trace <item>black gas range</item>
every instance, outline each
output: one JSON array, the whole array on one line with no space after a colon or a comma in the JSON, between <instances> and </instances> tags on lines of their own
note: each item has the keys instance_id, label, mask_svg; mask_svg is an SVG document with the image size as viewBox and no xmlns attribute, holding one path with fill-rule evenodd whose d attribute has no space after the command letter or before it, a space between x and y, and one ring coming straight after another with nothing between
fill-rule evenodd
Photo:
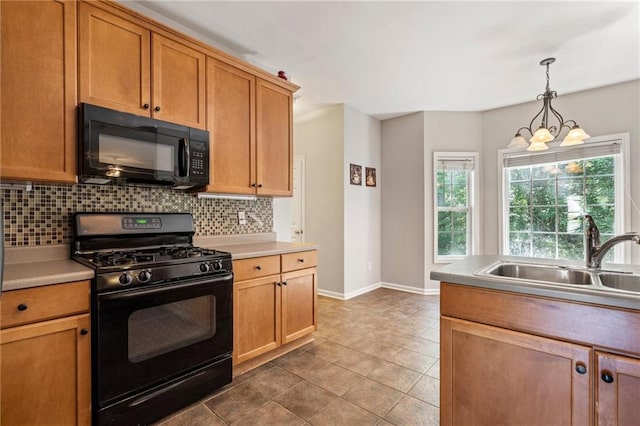
<instances>
[{"instance_id":1,"label":"black gas range","mask_svg":"<svg viewBox=\"0 0 640 426\"><path fill-rule=\"evenodd\" d=\"M76 213L74 217L74 237L72 247L72 258L96 270L92 284L92 379L93 423L99 425L131 425L148 424L200 399L231 381L232 371L231 357L233 337L232 308L233 278L231 257L229 253L193 246L194 225L192 215L184 213Z\"/></svg>"}]
</instances>

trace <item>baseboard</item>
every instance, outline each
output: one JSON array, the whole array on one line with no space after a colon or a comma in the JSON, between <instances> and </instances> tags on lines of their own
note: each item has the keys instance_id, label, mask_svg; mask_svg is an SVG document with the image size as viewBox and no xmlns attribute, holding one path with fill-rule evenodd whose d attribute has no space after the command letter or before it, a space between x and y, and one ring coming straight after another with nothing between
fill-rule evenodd
<instances>
[{"instance_id":1,"label":"baseboard","mask_svg":"<svg viewBox=\"0 0 640 426\"><path fill-rule=\"evenodd\" d=\"M326 290L318 289L318 295L341 300L348 300L350 299L380 288L384 288L424 295L440 295L440 289L423 289L386 282L379 282L346 294Z\"/></svg>"},{"instance_id":2,"label":"baseboard","mask_svg":"<svg viewBox=\"0 0 640 426\"><path fill-rule=\"evenodd\" d=\"M381 285L382 288L386 288L396 290L413 293L424 295L440 295L440 289L422 289L414 287L397 284L394 283L382 282Z\"/></svg>"}]
</instances>

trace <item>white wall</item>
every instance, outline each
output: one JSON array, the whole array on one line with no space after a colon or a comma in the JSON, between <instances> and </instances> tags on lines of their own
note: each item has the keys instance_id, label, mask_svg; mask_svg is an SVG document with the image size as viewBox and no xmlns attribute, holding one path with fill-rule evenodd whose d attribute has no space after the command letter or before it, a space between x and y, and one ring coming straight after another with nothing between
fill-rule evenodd
<instances>
[{"instance_id":1,"label":"white wall","mask_svg":"<svg viewBox=\"0 0 640 426\"><path fill-rule=\"evenodd\" d=\"M424 124L423 113L416 113L383 121L381 127L381 171L379 180L383 188L381 195L381 206L382 228L381 236L382 246L381 250L382 262L381 278L385 285L422 292L424 288L424 244Z\"/></svg>"},{"instance_id":2,"label":"white wall","mask_svg":"<svg viewBox=\"0 0 640 426\"><path fill-rule=\"evenodd\" d=\"M593 137L626 132L630 133L631 194L636 203L640 205L640 130L640 80L565 95L560 93L558 99L553 101L554 107L567 119L573 119ZM483 153L481 161L484 169L481 193L483 198L482 220L485 236L497 236L499 224L498 213L500 202L498 198L498 190L501 183L497 161L497 151L506 147L518 128L527 125L542 105L540 100L528 103L482 112L483 128ZM488 254L498 254L499 242L496 237L483 238L483 253ZM631 227L625 231L640 231L640 214L634 210L632 214ZM638 250L634 247L634 259L638 260Z\"/></svg>"},{"instance_id":3,"label":"white wall","mask_svg":"<svg viewBox=\"0 0 640 426\"><path fill-rule=\"evenodd\" d=\"M434 211L435 207L433 201L433 151L440 151L454 152L459 151L473 151L481 153L483 143L482 138L483 130L482 114L475 112L424 112L424 161L425 183L424 190L425 232L424 237L425 251L425 288L429 294L439 290L439 282L430 280L430 271L445 264L434 264L434 243ZM482 188L482 172L484 156L480 155L476 174L480 179L479 188ZM479 199L477 201L481 212L484 202L483 193L481 189ZM483 238L482 228L480 225L480 242Z\"/></svg>"},{"instance_id":4,"label":"white wall","mask_svg":"<svg viewBox=\"0 0 640 426\"><path fill-rule=\"evenodd\" d=\"M381 279L380 265L381 231L380 199L381 185L384 181L380 166L380 121L345 105L344 110L344 223L344 251L345 255L344 292L347 298L379 286ZM351 185L348 178L350 163L362 165L363 181L361 186ZM365 167L376 167L378 183L376 187L366 187L365 182Z\"/></svg>"},{"instance_id":5,"label":"white wall","mask_svg":"<svg viewBox=\"0 0 640 426\"><path fill-rule=\"evenodd\" d=\"M291 227L292 219L292 198L288 197L274 197L272 202L273 214L273 230L276 234L276 239L279 241L283 241L287 242L291 241L292 235L291 236L292 226Z\"/></svg>"},{"instance_id":6,"label":"white wall","mask_svg":"<svg viewBox=\"0 0 640 426\"><path fill-rule=\"evenodd\" d=\"M319 243L319 273L318 284L320 290L342 294L344 287L344 175L343 169L344 159L344 109L342 105L337 105L319 111L304 121L295 123L294 155L305 155L306 159L306 241Z\"/></svg>"}]
</instances>

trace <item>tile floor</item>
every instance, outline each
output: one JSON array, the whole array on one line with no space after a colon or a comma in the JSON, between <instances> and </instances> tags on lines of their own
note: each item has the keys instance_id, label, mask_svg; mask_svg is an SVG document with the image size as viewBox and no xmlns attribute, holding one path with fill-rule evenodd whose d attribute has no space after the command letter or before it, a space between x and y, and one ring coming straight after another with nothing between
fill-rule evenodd
<instances>
[{"instance_id":1,"label":"tile floor","mask_svg":"<svg viewBox=\"0 0 640 426\"><path fill-rule=\"evenodd\" d=\"M439 425L439 297L425 296L386 289L379 289L347 301L319 297L319 326L315 336L315 341L258 368L237 377L233 382L200 402L162 421L158 426L251 425L349 425Z\"/></svg>"}]
</instances>

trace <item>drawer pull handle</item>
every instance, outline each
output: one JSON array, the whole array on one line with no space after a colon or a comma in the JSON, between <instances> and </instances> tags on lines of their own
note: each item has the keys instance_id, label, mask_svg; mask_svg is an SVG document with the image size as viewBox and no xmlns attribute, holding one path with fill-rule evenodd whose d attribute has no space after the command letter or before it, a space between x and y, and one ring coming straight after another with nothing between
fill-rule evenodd
<instances>
[{"instance_id":1,"label":"drawer pull handle","mask_svg":"<svg viewBox=\"0 0 640 426\"><path fill-rule=\"evenodd\" d=\"M259 265L254 268L259 271L262 270L262 267Z\"/></svg>"},{"instance_id":2,"label":"drawer pull handle","mask_svg":"<svg viewBox=\"0 0 640 426\"><path fill-rule=\"evenodd\" d=\"M26 304L22 303L17 306L17 309L20 311L24 311L28 309L28 306Z\"/></svg>"},{"instance_id":3,"label":"drawer pull handle","mask_svg":"<svg viewBox=\"0 0 640 426\"><path fill-rule=\"evenodd\" d=\"M586 365L580 362L581 363L577 363L575 368L576 372L582 375L586 374L587 370Z\"/></svg>"},{"instance_id":4,"label":"drawer pull handle","mask_svg":"<svg viewBox=\"0 0 640 426\"><path fill-rule=\"evenodd\" d=\"M614 379L611 373L607 371L603 371L602 375L601 376L602 380L606 383L613 383Z\"/></svg>"},{"instance_id":5,"label":"drawer pull handle","mask_svg":"<svg viewBox=\"0 0 640 426\"><path fill-rule=\"evenodd\" d=\"M304 263L304 258L299 258L297 259L299 263Z\"/></svg>"},{"instance_id":6,"label":"drawer pull handle","mask_svg":"<svg viewBox=\"0 0 640 426\"><path fill-rule=\"evenodd\" d=\"M86 328L82 328L80 331L80 334L83 335L87 335L89 332L90 331Z\"/></svg>"}]
</instances>

